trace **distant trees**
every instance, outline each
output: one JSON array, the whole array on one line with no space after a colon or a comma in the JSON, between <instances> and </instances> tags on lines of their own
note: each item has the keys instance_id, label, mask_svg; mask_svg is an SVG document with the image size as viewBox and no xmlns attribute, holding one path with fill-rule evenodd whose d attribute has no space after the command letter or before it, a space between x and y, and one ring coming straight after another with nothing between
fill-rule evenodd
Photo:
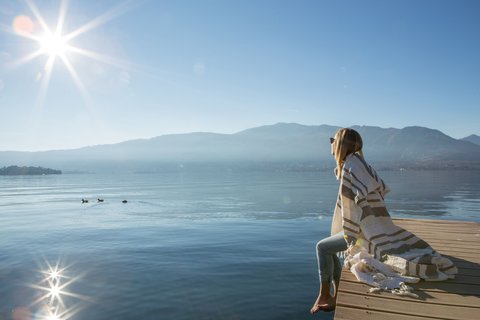
<instances>
[{"instance_id":1,"label":"distant trees","mask_svg":"<svg viewBox=\"0 0 480 320\"><path fill-rule=\"evenodd\" d=\"M37 175L58 174L62 174L61 170L49 169L51 168L36 167L28 166L30 167L22 166L23 167L15 166L10 166L6 167L0 168L0 175Z\"/></svg>"}]
</instances>

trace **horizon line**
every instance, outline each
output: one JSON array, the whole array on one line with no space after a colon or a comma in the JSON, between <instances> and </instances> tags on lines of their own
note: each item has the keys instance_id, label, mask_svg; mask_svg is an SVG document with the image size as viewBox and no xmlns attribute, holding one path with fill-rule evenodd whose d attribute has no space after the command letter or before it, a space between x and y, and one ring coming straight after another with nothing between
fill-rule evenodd
<instances>
[{"instance_id":1,"label":"horizon line","mask_svg":"<svg viewBox=\"0 0 480 320\"><path fill-rule=\"evenodd\" d=\"M76 147L68 148L38 149L40 150L0 150L0 152L19 152L32 153L41 152L64 151L70 151L100 146L108 146L132 141L145 140L149 140L161 137L175 135L202 134L234 135L249 130L264 127L270 127L278 125L298 125L308 127L314 127L325 126L341 128L342 126L327 124L319 124L311 125L294 122L278 122L271 124L261 125L244 129L231 133L204 131L179 132L175 133L167 133L149 137L144 137L132 138L125 140L114 142L80 146ZM402 130L406 128L418 127L419 128L425 128L431 130L437 130L446 135L456 140L461 140L471 136L479 136L473 133L467 136L460 138L455 138L445 133L439 129L416 125L411 125L400 128L394 127L386 127L367 125L354 124L356 125L345 126L349 128L356 127L367 127L385 129L391 129Z\"/></svg>"}]
</instances>

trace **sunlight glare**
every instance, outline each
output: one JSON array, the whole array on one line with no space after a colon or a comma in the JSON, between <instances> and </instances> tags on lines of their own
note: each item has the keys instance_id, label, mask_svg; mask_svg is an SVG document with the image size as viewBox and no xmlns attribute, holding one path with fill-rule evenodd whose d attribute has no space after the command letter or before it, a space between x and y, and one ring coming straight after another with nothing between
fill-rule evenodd
<instances>
[{"instance_id":1,"label":"sunlight glare","mask_svg":"<svg viewBox=\"0 0 480 320\"><path fill-rule=\"evenodd\" d=\"M13 33L31 40L37 44L39 48L35 51L21 57L12 63L12 67L17 67L26 63L40 56L47 56L46 62L42 72L37 76L38 80L42 79L40 90L37 99L37 104L41 106L46 96L50 82L53 67L57 61L61 61L70 75L85 101L87 105L91 104L86 87L84 86L76 69L67 53L76 54L119 67L123 69L128 68L128 63L93 51L78 47L71 46L69 42L82 35L99 27L105 23L126 12L132 7L134 1L128 0L123 2L101 15L91 20L82 26L68 33L64 30L68 0L61 0L58 17L55 28L51 28L40 12L36 2L32 0L26 0L26 3L31 12L33 19L25 15L20 15L15 18L12 25Z\"/></svg>"},{"instance_id":2,"label":"sunlight glare","mask_svg":"<svg viewBox=\"0 0 480 320\"><path fill-rule=\"evenodd\" d=\"M60 320L62 319L60 315L58 313L58 309L54 308L49 308L47 312L49 313L43 318L42 316L42 320Z\"/></svg>"},{"instance_id":3,"label":"sunlight glare","mask_svg":"<svg viewBox=\"0 0 480 320\"><path fill-rule=\"evenodd\" d=\"M46 33L44 36L39 39L40 48L41 52L50 56L60 56L65 54L68 49L68 45L64 37L60 36L62 35Z\"/></svg>"},{"instance_id":4,"label":"sunlight glare","mask_svg":"<svg viewBox=\"0 0 480 320\"><path fill-rule=\"evenodd\" d=\"M52 270L50 273L50 278L54 280L56 280L59 276L60 275L59 271L55 269L56 270Z\"/></svg>"},{"instance_id":5,"label":"sunlight glare","mask_svg":"<svg viewBox=\"0 0 480 320\"><path fill-rule=\"evenodd\" d=\"M54 266L51 266L49 263L48 266L48 270L41 272L47 276L45 280L45 281L54 280L59 280L64 277L62 274L62 272L66 269L64 268L60 269L58 264Z\"/></svg>"},{"instance_id":6,"label":"sunlight glare","mask_svg":"<svg viewBox=\"0 0 480 320\"><path fill-rule=\"evenodd\" d=\"M39 291L34 300L29 304L28 308L37 309L36 315L33 319L40 320L66 320L73 319L73 316L85 307L81 304L71 305L71 299L79 299L85 301L92 301L86 296L74 293L67 289L70 285L80 279L83 275L78 275L74 277L70 276L68 271L69 267L65 265L58 260L54 265L45 260L46 268L42 265L38 271L41 275L41 280L36 284L28 284L29 287Z\"/></svg>"},{"instance_id":7,"label":"sunlight glare","mask_svg":"<svg viewBox=\"0 0 480 320\"><path fill-rule=\"evenodd\" d=\"M60 299L60 295L61 291L60 286L59 288L58 284L54 284L50 287L50 291L49 294L51 298L51 301L54 301L56 299Z\"/></svg>"}]
</instances>

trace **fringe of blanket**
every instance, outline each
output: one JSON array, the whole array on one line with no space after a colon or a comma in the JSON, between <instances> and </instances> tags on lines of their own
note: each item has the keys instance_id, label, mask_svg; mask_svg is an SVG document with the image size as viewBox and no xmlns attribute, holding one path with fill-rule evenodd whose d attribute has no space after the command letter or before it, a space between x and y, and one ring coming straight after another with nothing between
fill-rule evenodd
<instances>
[{"instance_id":1,"label":"fringe of blanket","mask_svg":"<svg viewBox=\"0 0 480 320\"><path fill-rule=\"evenodd\" d=\"M409 286L402 282L401 284L400 282L400 287L391 290L384 288L377 287L373 287L369 289L369 293L377 293L382 291L386 291L396 295L402 296L406 296L419 299L419 297L417 294L413 293L413 288Z\"/></svg>"},{"instance_id":2,"label":"fringe of blanket","mask_svg":"<svg viewBox=\"0 0 480 320\"><path fill-rule=\"evenodd\" d=\"M368 292L375 293L385 291L400 296L406 296L414 298L419 298L419 296L413 292L415 290L405 283L417 283L420 279L415 277L403 276L399 274L383 263L375 259L364 250L351 244L346 251L342 252L342 254L345 258L344 267L350 270L356 277L359 281L367 284L373 287Z\"/></svg>"}]
</instances>

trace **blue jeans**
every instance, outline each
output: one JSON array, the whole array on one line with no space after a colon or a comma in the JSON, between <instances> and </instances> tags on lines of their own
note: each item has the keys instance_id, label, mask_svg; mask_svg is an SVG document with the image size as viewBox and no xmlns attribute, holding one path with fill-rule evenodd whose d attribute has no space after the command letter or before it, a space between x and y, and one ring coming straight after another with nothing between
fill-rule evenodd
<instances>
[{"instance_id":1,"label":"blue jeans","mask_svg":"<svg viewBox=\"0 0 480 320\"><path fill-rule=\"evenodd\" d=\"M340 280L342 265L338 256L337 257L337 253L343 251L347 249L347 243L344 237L344 232L340 232L332 236L326 238L318 242L316 247L317 249L317 256L320 282L327 282L331 283L332 279L336 281Z\"/></svg>"}]
</instances>

